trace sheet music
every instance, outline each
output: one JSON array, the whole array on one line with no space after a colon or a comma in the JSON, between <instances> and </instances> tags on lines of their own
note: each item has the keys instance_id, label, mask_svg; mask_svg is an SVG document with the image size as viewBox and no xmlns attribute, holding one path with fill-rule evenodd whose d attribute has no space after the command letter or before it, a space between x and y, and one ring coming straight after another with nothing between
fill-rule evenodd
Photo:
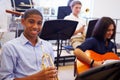
<instances>
[{"instance_id":1,"label":"sheet music","mask_svg":"<svg viewBox=\"0 0 120 80\"><path fill-rule=\"evenodd\" d=\"M113 59L104 61L103 65L106 64L114 62L120 62L120 60L111 60Z\"/></svg>"}]
</instances>

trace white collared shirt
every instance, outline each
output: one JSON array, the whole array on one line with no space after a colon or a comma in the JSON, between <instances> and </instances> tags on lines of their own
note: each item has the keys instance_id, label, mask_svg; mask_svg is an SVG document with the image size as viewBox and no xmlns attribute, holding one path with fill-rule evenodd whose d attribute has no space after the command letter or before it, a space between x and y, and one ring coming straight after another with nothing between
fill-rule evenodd
<instances>
[{"instance_id":1,"label":"white collared shirt","mask_svg":"<svg viewBox=\"0 0 120 80\"><path fill-rule=\"evenodd\" d=\"M76 30L77 30L84 25L86 26L85 20L83 18L74 16L72 12L71 14L67 16L63 19L68 20L78 21L78 26L77 24ZM72 37L78 36L82 33L79 33L73 36Z\"/></svg>"},{"instance_id":2,"label":"white collared shirt","mask_svg":"<svg viewBox=\"0 0 120 80\"><path fill-rule=\"evenodd\" d=\"M69 20L78 21L79 22L76 29L77 30L84 25L86 25L85 20L83 18L74 16L72 13L71 14L65 17L64 19Z\"/></svg>"}]
</instances>

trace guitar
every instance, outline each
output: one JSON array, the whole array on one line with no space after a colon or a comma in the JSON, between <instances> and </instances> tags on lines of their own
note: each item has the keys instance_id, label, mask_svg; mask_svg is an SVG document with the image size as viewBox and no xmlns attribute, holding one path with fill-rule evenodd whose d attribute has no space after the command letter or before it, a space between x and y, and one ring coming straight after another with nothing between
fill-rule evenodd
<instances>
[{"instance_id":1,"label":"guitar","mask_svg":"<svg viewBox=\"0 0 120 80\"><path fill-rule=\"evenodd\" d=\"M91 50L87 50L85 53L86 55L92 59L94 59L96 61L103 61L112 59L115 60L120 60L120 59L116 54L112 52L108 52L104 54L99 54ZM90 65L87 64L83 62L78 60L77 58L76 61L76 70L77 74L79 74L85 71L90 69Z\"/></svg>"}]
</instances>

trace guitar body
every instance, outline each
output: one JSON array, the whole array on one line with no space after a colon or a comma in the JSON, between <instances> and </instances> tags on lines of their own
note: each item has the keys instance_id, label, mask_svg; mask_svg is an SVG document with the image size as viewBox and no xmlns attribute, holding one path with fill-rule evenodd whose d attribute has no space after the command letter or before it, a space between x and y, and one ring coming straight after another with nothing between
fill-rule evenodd
<instances>
[{"instance_id":1,"label":"guitar body","mask_svg":"<svg viewBox=\"0 0 120 80\"><path fill-rule=\"evenodd\" d=\"M120 60L120 59L115 53L111 52L110 52L103 54L99 54L91 50L87 50L85 53L86 55L92 59L94 59L96 61L101 61L113 59L114 60ZM81 61L77 60L76 61L76 68L77 74L81 74L80 73L85 71L91 68L90 67L88 64L87 64Z\"/></svg>"}]
</instances>

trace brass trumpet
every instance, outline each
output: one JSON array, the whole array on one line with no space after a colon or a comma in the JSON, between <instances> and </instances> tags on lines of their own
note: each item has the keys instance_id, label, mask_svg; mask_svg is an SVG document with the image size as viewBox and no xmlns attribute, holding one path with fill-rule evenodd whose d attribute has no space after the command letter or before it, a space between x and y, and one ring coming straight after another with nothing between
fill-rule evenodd
<instances>
[{"instance_id":1,"label":"brass trumpet","mask_svg":"<svg viewBox=\"0 0 120 80\"><path fill-rule=\"evenodd\" d=\"M42 59L42 69L44 69L50 66L54 67L55 66L52 59L50 55L46 54L43 54ZM59 80L57 75L53 80Z\"/></svg>"}]
</instances>

